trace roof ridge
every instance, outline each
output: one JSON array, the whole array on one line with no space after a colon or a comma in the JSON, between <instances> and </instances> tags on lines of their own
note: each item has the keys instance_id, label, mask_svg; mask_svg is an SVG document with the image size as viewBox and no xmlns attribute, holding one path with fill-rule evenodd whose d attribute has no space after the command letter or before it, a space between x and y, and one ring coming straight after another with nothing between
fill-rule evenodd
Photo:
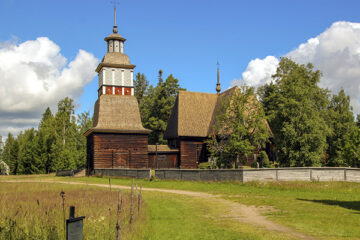
<instances>
[{"instance_id":1,"label":"roof ridge","mask_svg":"<svg viewBox=\"0 0 360 240\"><path fill-rule=\"evenodd\" d=\"M230 88L225 91L224 91L221 93L219 94L222 95L232 90L234 90L240 87L236 86L234 86Z\"/></svg>"},{"instance_id":2,"label":"roof ridge","mask_svg":"<svg viewBox=\"0 0 360 240\"><path fill-rule=\"evenodd\" d=\"M184 90L180 90L179 93L190 93L201 94L212 95L216 95L217 97L217 94L216 93L212 93L198 92Z\"/></svg>"}]
</instances>

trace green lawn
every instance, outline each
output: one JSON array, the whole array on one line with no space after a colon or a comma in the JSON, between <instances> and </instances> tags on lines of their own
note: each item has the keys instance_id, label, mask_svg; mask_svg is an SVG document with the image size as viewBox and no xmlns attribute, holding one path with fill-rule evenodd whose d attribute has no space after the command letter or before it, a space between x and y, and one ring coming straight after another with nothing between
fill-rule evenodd
<instances>
[{"instance_id":1,"label":"green lawn","mask_svg":"<svg viewBox=\"0 0 360 240\"><path fill-rule=\"evenodd\" d=\"M290 227L300 232L323 239L360 239L360 184L347 182L257 182L243 183L237 182L233 183L225 182L218 183L212 182L167 181L155 180L156 181L138 180L134 181L144 187L175 189L187 190L220 194L224 198L247 205L264 206L271 206L275 209L267 213L268 218L276 222ZM77 181L83 181L101 183L108 183L108 178L92 177L88 178L77 178L71 179ZM132 179L117 178L111 178L112 184L127 185L131 185Z\"/></svg>"},{"instance_id":2,"label":"green lawn","mask_svg":"<svg viewBox=\"0 0 360 240\"><path fill-rule=\"evenodd\" d=\"M360 239L360 187L360 183L336 182L257 182L243 183L237 182L233 183L225 182L220 183L175 181L159 181L135 180L135 182L145 187L187 190L217 194L226 199L246 205L265 206L270 206L271 210L264 213L271 220L318 239ZM195 198L181 195L151 192L144 192L144 198L147 206L146 217L146 226L143 227L142 238L149 239L289 239L289 236L281 235L276 232L270 232L221 216L224 206L212 203L211 199ZM76 181L108 184L109 179L105 177L76 178L50 177L42 176L42 179L55 179L61 181ZM110 183L121 185L131 185L132 179L112 178Z\"/></svg>"},{"instance_id":3,"label":"green lawn","mask_svg":"<svg viewBox=\"0 0 360 240\"><path fill-rule=\"evenodd\" d=\"M273 232L269 232L261 230L249 225L241 223L233 219L227 219L225 216L221 217L223 206L218 204L214 204L207 200L172 194L168 194L152 192L147 192L143 194L147 204L147 226L145 230L144 239L151 239L158 240L177 239L181 240L188 239L205 239L203 240L227 239L292 239L288 236Z\"/></svg>"}]
</instances>

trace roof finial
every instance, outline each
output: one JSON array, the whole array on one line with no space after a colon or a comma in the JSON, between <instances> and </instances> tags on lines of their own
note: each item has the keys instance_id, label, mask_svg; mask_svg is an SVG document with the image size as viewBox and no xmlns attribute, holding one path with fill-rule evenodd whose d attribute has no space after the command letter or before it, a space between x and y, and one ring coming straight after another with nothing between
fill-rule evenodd
<instances>
[{"instance_id":1,"label":"roof finial","mask_svg":"<svg viewBox=\"0 0 360 240\"><path fill-rule=\"evenodd\" d=\"M118 2L120 1L114 0L110 2L114 4L114 20L113 33L117 34L118 32L117 26L116 23L116 5L120 3Z\"/></svg>"},{"instance_id":2,"label":"roof finial","mask_svg":"<svg viewBox=\"0 0 360 240\"><path fill-rule=\"evenodd\" d=\"M221 90L220 82L219 71L219 67L220 65L218 61L217 62L217 81L216 88L217 94L220 94Z\"/></svg>"}]
</instances>

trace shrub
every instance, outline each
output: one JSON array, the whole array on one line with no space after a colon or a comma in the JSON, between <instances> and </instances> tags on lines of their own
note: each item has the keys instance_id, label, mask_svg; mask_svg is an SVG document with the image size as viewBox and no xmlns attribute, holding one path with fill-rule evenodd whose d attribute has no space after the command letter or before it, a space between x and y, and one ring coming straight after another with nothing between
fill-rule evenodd
<instances>
[{"instance_id":1,"label":"shrub","mask_svg":"<svg viewBox=\"0 0 360 240\"><path fill-rule=\"evenodd\" d=\"M260 151L258 159L260 166L261 167L266 168L271 167L272 164L271 163L269 160L267 153L264 151Z\"/></svg>"}]
</instances>

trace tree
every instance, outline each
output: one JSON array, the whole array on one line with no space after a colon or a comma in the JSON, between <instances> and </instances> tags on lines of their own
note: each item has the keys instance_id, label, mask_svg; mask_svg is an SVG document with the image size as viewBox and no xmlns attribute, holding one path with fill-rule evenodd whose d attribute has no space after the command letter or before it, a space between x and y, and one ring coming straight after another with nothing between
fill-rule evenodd
<instances>
[{"instance_id":1,"label":"tree","mask_svg":"<svg viewBox=\"0 0 360 240\"><path fill-rule=\"evenodd\" d=\"M180 88L179 81L178 79L174 78L171 73L163 83L163 81L160 73L158 84L155 89L151 89L151 94L148 95L149 99L145 101L148 104L149 110L147 118L144 123L145 127L151 129L152 131L149 136L149 143L152 144L158 143L163 144L167 142L163 139L163 135L166 129L168 119L169 119L172 109L175 103L176 98L178 91L185 89Z\"/></svg>"},{"instance_id":2,"label":"tree","mask_svg":"<svg viewBox=\"0 0 360 240\"><path fill-rule=\"evenodd\" d=\"M93 124L92 120L90 116L90 112L88 111L77 115L78 130L77 133L77 142L78 154L76 163L76 167L77 169L84 168L86 165L86 158L87 154L86 143L86 138L83 134L89 129L91 128Z\"/></svg>"},{"instance_id":3,"label":"tree","mask_svg":"<svg viewBox=\"0 0 360 240\"><path fill-rule=\"evenodd\" d=\"M73 100L69 98L64 98L58 102L58 110L55 117L48 107L43 114L37 131L32 128L19 133L16 139L10 132L5 144L3 153L1 157L5 163L10 166L11 174L22 174L47 173L63 169L77 169L85 167L86 161L86 139L82 134L93 125L88 111L80 114L75 118Z\"/></svg>"},{"instance_id":4,"label":"tree","mask_svg":"<svg viewBox=\"0 0 360 240\"><path fill-rule=\"evenodd\" d=\"M38 141L38 139L36 136L36 131L32 128L24 131L24 133L19 134L18 139L19 143L18 168L18 173L23 174L35 174L44 173L44 166L41 161L40 152Z\"/></svg>"},{"instance_id":5,"label":"tree","mask_svg":"<svg viewBox=\"0 0 360 240\"><path fill-rule=\"evenodd\" d=\"M19 160L18 162L19 146L18 141L15 139L11 133L9 133L7 138L5 144L2 156L2 160L9 166L11 175L12 174L17 174L19 171Z\"/></svg>"},{"instance_id":6,"label":"tree","mask_svg":"<svg viewBox=\"0 0 360 240\"><path fill-rule=\"evenodd\" d=\"M50 108L47 108L42 116L38 129L38 139L40 155L41 161L43 165L45 173L49 173L55 171L55 161L54 163L52 156L51 158L52 152L52 145L55 144L56 139L55 128L55 120Z\"/></svg>"},{"instance_id":7,"label":"tree","mask_svg":"<svg viewBox=\"0 0 360 240\"><path fill-rule=\"evenodd\" d=\"M224 153L236 157L235 166L236 168L241 161L245 164L248 156L254 153L255 149L261 150L270 137L265 122L265 115L261 105L256 98L254 93L254 89L244 86L240 88L235 88L232 96L224 99L220 110L216 113L217 115L214 133L207 142L208 148L211 153L218 156L223 152ZM223 166L229 166L228 158L226 158L224 163L224 159L221 159Z\"/></svg>"},{"instance_id":8,"label":"tree","mask_svg":"<svg viewBox=\"0 0 360 240\"><path fill-rule=\"evenodd\" d=\"M134 82L134 92L138 102L140 105L140 103L143 99L145 95L149 85L149 81L147 80L145 75L140 73L137 73Z\"/></svg>"},{"instance_id":9,"label":"tree","mask_svg":"<svg viewBox=\"0 0 360 240\"><path fill-rule=\"evenodd\" d=\"M150 118L150 115L151 109L154 103L156 94L155 95L155 90L156 88L152 85L150 85L147 90L146 93L140 101L139 105L139 109L143 126L146 126L149 118Z\"/></svg>"},{"instance_id":10,"label":"tree","mask_svg":"<svg viewBox=\"0 0 360 240\"><path fill-rule=\"evenodd\" d=\"M1 160L1 159L3 151L3 145L2 136L0 136L0 162Z\"/></svg>"},{"instance_id":11,"label":"tree","mask_svg":"<svg viewBox=\"0 0 360 240\"><path fill-rule=\"evenodd\" d=\"M55 170L72 169L76 169L76 162L78 162L77 156L79 156L78 152L76 134L77 129L76 120L74 113L74 109L73 100L67 97L59 101L58 106L58 110L55 116L55 122L54 126L55 130L55 141L52 145L51 150L51 156L52 160L55 164Z\"/></svg>"},{"instance_id":12,"label":"tree","mask_svg":"<svg viewBox=\"0 0 360 240\"><path fill-rule=\"evenodd\" d=\"M344 90L341 90L338 94L333 96L330 102L328 110L328 118L327 120L330 126L331 132L327 138L328 149L327 151L328 157L326 161L326 166L355 166L358 164L353 161L359 158L357 151L360 145L358 144L359 140L357 140L358 136L358 129L354 120L354 117L350 103L350 97L345 94Z\"/></svg>"},{"instance_id":13,"label":"tree","mask_svg":"<svg viewBox=\"0 0 360 240\"><path fill-rule=\"evenodd\" d=\"M148 84L146 79L144 75L144 81L141 80L143 73L141 76L139 73L137 78L140 80L136 80L139 89L145 89L145 91L137 91L136 96L138 100L139 104L139 108L143 126L146 128L151 129L152 131L149 136L149 143L152 144L158 143L162 144L167 142L163 139L163 135L166 129L168 119L169 119L173 106L175 102L178 91L183 90L179 84L179 80L173 77L173 74L169 75L165 81L163 81L162 74L162 70L159 70L158 82L156 86L151 85L145 88Z\"/></svg>"},{"instance_id":14,"label":"tree","mask_svg":"<svg viewBox=\"0 0 360 240\"><path fill-rule=\"evenodd\" d=\"M329 90L321 89L318 85L321 75L320 71L315 71L310 63L306 65L300 65L287 58L282 58L276 73L273 77L275 82L262 88L260 92L262 102L265 107L266 114L271 128L274 134L274 139L278 154L278 158L282 166L319 166L324 158L326 147L326 138L329 133L328 125L325 119L328 103Z\"/></svg>"}]
</instances>

